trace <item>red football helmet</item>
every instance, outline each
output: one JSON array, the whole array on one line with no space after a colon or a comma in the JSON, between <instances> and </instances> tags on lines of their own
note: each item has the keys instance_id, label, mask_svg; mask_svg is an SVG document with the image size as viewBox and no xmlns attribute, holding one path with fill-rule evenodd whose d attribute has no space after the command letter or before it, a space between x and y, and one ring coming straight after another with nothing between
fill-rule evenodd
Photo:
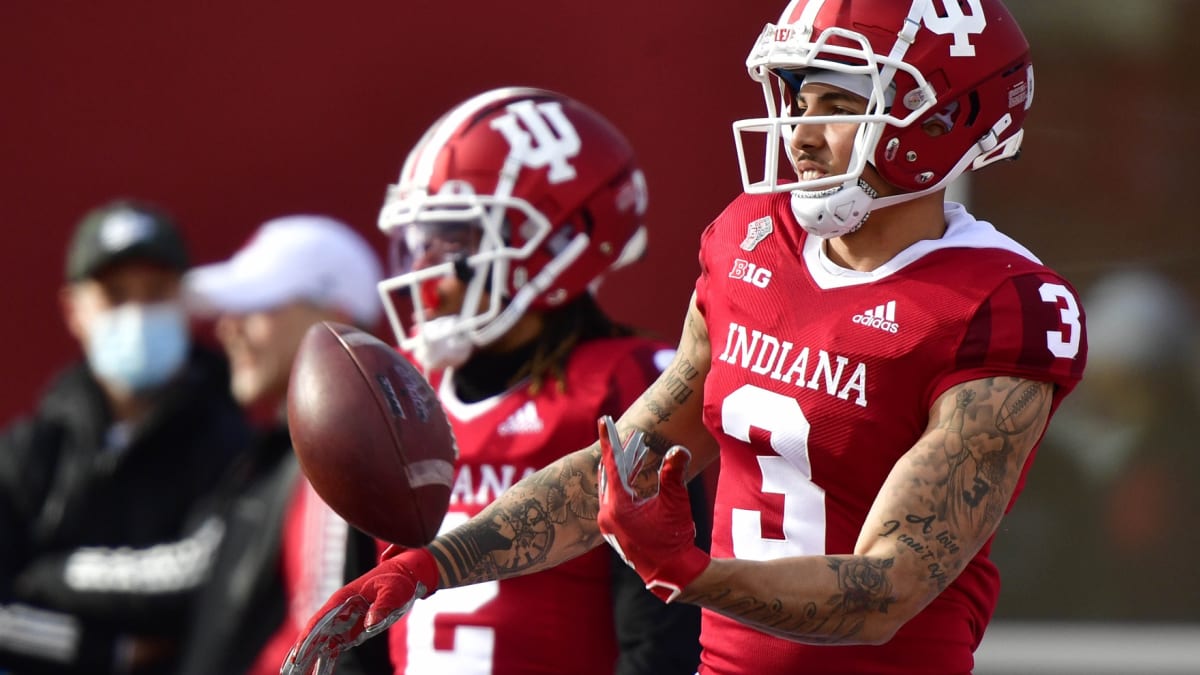
<instances>
[{"instance_id":1,"label":"red football helmet","mask_svg":"<svg viewBox=\"0 0 1200 675\"><path fill-rule=\"evenodd\" d=\"M870 211L939 190L960 174L1017 154L1023 135L1021 128L1034 94L1028 43L1012 16L999 0L792 0L776 24L767 24L746 61L751 77L763 85L768 117L734 122L744 190L751 193L793 191L793 208L805 229L819 237L839 236L859 227ZM781 157L790 158L789 139L795 125L834 122L831 116L802 118L791 114L791 102L806 77L816 77L867 97L865 114L836 116L836 122L860 122L849 168L845 173L812 180L782 181L779 176ZM751 180L743 136L747 131L767 134L762 180ZM867 162L903 194L879 198L859 179Z\"/></svg>"},{"instance_id":2,"label":"red football helmet","mask_svg":"<svg viewBox=\"0 0 1200 675\"><path fill-rule=\"evenodd\" d=\"M505 334L525 311L555 308L592 289L606 271L639 259L645 246L646 183L627 139L602 116L577 101L555 92L528 88L504 88L485 92L453 108L429 129L408 156L396 185L391 186L379 217L379 227L391 237L392 278L380 283L380 293L401 348L412 352L427 369L462 363L475 347L486 345ZM446 276L456 276L467 284L463 310L450 316L437 316L435 285ZM393 291L408 291L413 303L412 325L407 329L394 304Z\"/></svg>"}]
</instances>

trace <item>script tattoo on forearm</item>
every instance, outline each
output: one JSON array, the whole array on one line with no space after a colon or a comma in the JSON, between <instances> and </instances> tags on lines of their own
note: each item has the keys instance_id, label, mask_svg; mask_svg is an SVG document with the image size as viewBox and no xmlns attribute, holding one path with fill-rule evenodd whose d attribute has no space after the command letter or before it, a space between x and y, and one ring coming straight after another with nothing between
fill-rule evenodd
<instances>
[{"instance_id":1,"label":"script tattoo on forearm","mask_svg":"<svg viewBox=\"0 0 1200 675\"><path fill-rule=\"evenodd\" d=\"M883 531L879 533L880 538L894 537L907 550L917 555L919 561L926 569L926 578L938 584L939 591L948 583L949 578L942 559L946 554L955 555L961 550L956 538L934 514L907 514L903 524L898 520L889 520L883 523ZM920 525L919 533L906 525Z\"/></svg>"},{"instance_id":2,"label":"script tattoo on forearm","mask_svg":"<svg viewBox=\"0 0 1200 675\"><path fill-rule=\"evenodd\" d=\"M694 313L690 312L685 321L684 332L685 336L680 345L680 351L670 366L641 398L647 407L660 424L668 421L676 410L695 395L700 371L697 364L702 363L696 345L707 345L707 333L702 321L698 321Z\"/></svg>"},{"instance_id":3,"label":"script tattoo on forearm","mask_svg":"<svg viewBox=\"0 0 1200 675\"><path fill-rule=\"evenodd\" d=\"M760 598L726 588L701 595L685 596L686 600L753 624L773 633L789 637L803 637L805 642L817 644L836 644L854 641L872 614L887 614L890 605L896 601L890 576L894 558L879 559L857 556L826 556L825 563L836 577L837 592L825 601Z\"/></svg>"},{"instance_id":4,"label":"script tattoo on forearm","mask_svg":"<svg viewBox=\"0 0 1200 675\"><path fill-rule=\"evenodd\" d=\"M697 367L684 355L680 355L643 396L644 403L660 424L668 421L677 408L687 402L695 393L695 381L699 374Z\"/></svg>"}]
</instances>

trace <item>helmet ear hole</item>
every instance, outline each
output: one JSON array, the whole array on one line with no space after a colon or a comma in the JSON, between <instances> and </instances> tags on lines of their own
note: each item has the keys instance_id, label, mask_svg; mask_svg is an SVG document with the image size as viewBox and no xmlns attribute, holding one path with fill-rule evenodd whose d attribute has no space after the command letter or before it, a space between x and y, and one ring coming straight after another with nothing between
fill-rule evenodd
<instances>
[{"instance_id":1,"label":"helmet ear hole","mask_svg":"<svg viewBox=\"0 0 1200 675\"><path fill-rule=\"evenodd\" d=\"M960 107L957 102L952 102L939 111L932 113L921 122L921 128L928 137L939 137L950 133L955 127L959 117Z\"/></svg>"}]
</instances>

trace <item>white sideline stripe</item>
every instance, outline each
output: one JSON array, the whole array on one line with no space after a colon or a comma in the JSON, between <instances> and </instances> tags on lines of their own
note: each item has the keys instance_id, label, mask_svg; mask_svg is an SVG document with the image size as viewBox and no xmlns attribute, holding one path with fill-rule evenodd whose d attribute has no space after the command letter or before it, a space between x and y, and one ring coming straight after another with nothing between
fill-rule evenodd
<instances>
[{"instance_id":1,"label":"white sideline stripe","mask_svg":"<svg viewBox=\"0 0 1200 675\"><path fill-rule=\"evenodd\" d=\"M217 518L209 518L193 536L177 542L157 545L144 549L99 547L82 549L68 558L64 574L64 581L72 590L95 592L154 593L182 591L196 587L207 573L213 554L223 535L224 525Z\"/></svg>"},{"instance_id":2,"label":"white sideline stripe","mask_svg":"<svg viewBox=\"0 0 1200 675\"><path fill-rule=\"evenodd\" d=\"M73 616L42 610L19 604L0 606L0 646L13 652L32 655L62 663L68 663L74 660L80 637L80 624Z\"/></svg>"}]
</instances>

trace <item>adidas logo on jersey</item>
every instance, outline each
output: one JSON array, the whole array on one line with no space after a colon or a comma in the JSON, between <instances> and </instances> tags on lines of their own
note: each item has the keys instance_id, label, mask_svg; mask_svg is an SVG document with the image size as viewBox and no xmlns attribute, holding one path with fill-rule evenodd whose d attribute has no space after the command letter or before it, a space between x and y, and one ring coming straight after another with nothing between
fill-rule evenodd
<instances>
[{"instance_id":1,"label":"adidas logo on jersey","mask_svg":"<svg viewBox=\"0 0 1200 675\"><path fill-rule=\"evenodd\" d=\"M533 401L528 401L499 425L498 432L501 436L538 433L542 431L544 426Z\"/></svg>"},{"instance_id":2,"label":"adidas logo on jersey","mask_svg":"<svg viewBox=\"0 0 1200 675\"><path fill-rule=\"evenodd\" d=\"M872 309L868 309L856 315L851 319L854 323L869 327L880 329L893 334L898 333L899 325L895 320L896 306L896 301L892 300L883 305L879 305Z\"/></svg>"}]
</instances>

